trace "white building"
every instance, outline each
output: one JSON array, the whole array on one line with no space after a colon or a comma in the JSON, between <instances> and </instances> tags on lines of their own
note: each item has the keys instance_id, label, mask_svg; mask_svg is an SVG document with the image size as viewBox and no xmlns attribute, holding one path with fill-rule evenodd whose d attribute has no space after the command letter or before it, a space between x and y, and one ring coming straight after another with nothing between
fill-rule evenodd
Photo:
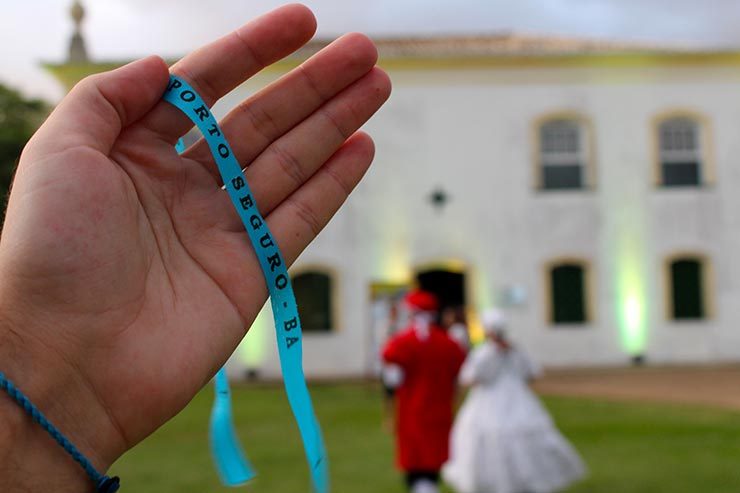
<instances>
[{"instance_id":1,"label":"white building","mask_svg":"<svg viewBox=\"0 0 740 493\"><path fill-rule=\"evenodd\" d=\"M494 305L508 305L512 336L547 366L626 365L634 356L644 356L650 364L740 361L740 262L732 261L740 246L740 176L740 52L696 52L570 40L505 35L492 37L378 40L381 66L388 71L395 87L391 99L366 128L377 143L376 163L342 210L301 257L292 270L303 313L305 372L312 377L357 376L372 373L390 301L421 274L421 283L441 292L448 304L463 303L476 328L475 312ZM268 376L279 374L271 317L263 312L233 360L231 369L253 368ZM263 85L280 76L325 43L315 42L292 58L267 69L222 100L215 109L221 115ZM104 66L89 63L89 70L50 67L65 82Z\"/></svg>"}]
</instances>

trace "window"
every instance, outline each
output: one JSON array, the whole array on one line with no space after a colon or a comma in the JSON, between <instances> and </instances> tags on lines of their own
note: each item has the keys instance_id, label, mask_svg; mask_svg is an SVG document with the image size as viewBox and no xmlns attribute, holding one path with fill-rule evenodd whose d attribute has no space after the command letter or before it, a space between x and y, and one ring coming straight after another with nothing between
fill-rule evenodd
<instances>
[{"instance_id":1,"label":"window","mask_svg":"<svg viewBox=\"0 0 740 493\"><path fill-rule=\"evenodd\" d=\"M574 262L556 264L549 269L550 319L553 324L583 324L587 322L587 286L586 269L585 264Z\"/></svg>"},{"instance_id":2,"label":"window","mask_svg":"<svg viewBox=\"0 0 740 493\"><path fill-rule=\"evenodd\" d=\"M702 165L700 129L699 123L692 118L684 117L677 117L662 121L659 126L659 137L661 185L671 187L700 186L702 182Z\"/></svg>"},{"instance_id":3,"label":"window","mask_svg":"<svg viewBox=\"0 0 740 493\"><path fill-rule=\"evenodd\" d=\"M704 267L703 262L700 258L692 257L676 258L669 262L670 302L670 318L674 320L700 320L706 318L706 306L704 292Z\"/></svg>"},{"instance_id":4,"label":"window","mask_svg":"<svg viewBox=\"0 0 740 493\"><path fill-rule=\"evenodd\" d=\"M583 126L579 121L572 119L553 119L542 124L539 129L539 142L541 177L541 187L546 190L563 190L584 188L587 180L585 174L586 155L585 134Z\"/></svg>"},{"instance_id":5,"label":"window","mask_svg":"<svg viewBox=\"0 0 740 493\"><path fill-rule=\"evenodd\" d=\"M332 278L323 272L315 271L307 271L293 277L292 282L302 326L303 332L329 332L333 330L333 321Z\"/></svg>"}]
</instances>

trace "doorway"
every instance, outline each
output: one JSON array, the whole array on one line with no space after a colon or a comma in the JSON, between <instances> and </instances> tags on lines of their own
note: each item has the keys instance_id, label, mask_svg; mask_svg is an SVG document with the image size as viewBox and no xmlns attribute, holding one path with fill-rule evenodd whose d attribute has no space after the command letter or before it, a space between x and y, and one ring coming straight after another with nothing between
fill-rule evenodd
<instances>
[{"instance_id":1,"label":"doorway","mask_svg":"<svg viewBox=\"0 0 740 493\"><path fill-rule=\"evenodd\" d=\"M417 272L417 282L420 289L433 293L438 298L439 304L439 311L442 312L446 308L460 308L466 306L466 277L464 271L460 270L452 270L436 267L434 268L422 270Z\"/></svg>"},{"instance_id":2,"label":"doorway","mask_svg":"<svg viewBox=\"0 0 740 493\"><path fill-rule=\"evenodd\" d=\"M392 335L402 328L402 322L399 317L398 308L404 296L409 289L409 285L405 283L375 282L370 284L370 329L367 334L366 375L372 378L377 378L380 374L382 363L380 356L381 349Z\"/></svg>"}]
</instances>

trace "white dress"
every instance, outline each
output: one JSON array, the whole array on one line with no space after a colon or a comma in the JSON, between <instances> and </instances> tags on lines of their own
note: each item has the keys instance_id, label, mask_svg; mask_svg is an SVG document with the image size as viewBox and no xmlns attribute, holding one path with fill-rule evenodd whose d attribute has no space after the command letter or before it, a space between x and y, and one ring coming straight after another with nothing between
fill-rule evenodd
<instances>
[{"instance_id":1,"label":"white dress","mask_svg":"<svg viewBox=\"0 0 740 493\"><path fill-rule=\"evenodd\" d=\"M461 384L473 386L455 420L450 441L450 458L442 471L445 481L459 493L549 493L561 490L585 475L585 466L575 450L556 429L549 415L526 383L537 374L537 370L525 354L513 348L505 352L488 340L473 350L464 364L459 377Z\"/></svg>"}]
</instances>

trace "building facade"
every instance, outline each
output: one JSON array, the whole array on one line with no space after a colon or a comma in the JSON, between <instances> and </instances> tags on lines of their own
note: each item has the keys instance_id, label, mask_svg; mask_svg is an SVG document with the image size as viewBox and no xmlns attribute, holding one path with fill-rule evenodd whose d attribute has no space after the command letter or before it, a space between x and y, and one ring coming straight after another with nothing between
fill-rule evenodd
<instances>
[{"instance_id":1,"label":"building facade","mask_svg":"<svg viewBox=\"0 0 740 493\"><path fill-rule=\"evenodd\" d=\"M381 66L388 71L395 87L390 100L366 127L376 142L376 161L349 201L291 269L304 323L304 367L309 377L362 376L372 374L377 364L377 351L387 334L392 305L402 291L416 282L439 293L445 305L465 307L475 336L479 331L476 313L490 306L505 306L511 320L511 336L547 366L622 365L639 358L655 364L740 361L740 263L732 260L740 248L740 195L732 190L740 184L740 52L696 52L562 39L508 36L378 40ZM231 371L256 370L267 377L280 374L270 314L263 311L230 364ZM294 57L263 71L219 102L214 109L219 116L326 44L315 41ZM64 83L71 84L81 76L112 65L88 63L48 66Z\"/></svg>"}]
</instances>

